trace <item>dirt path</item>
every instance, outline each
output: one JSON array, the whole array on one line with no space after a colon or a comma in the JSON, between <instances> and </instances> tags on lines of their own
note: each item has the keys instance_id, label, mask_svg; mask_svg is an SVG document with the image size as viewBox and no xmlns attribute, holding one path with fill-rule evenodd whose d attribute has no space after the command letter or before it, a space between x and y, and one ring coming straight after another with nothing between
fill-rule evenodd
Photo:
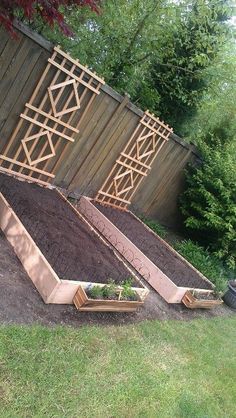
<instances>
[{"instance_id":1,"label":"dirt path","mask_svg":"<svg viewBox=\"0 0 236 418\"><path fill-rule=\"evenodd\" d=\"M102 313L94 313L78 312L73 305L45 305L40 296L28 277L12 249L0 231L0 323L9 324L13 323L18 324L27 324L38 323L50 326L63 324L78 327L85 324L89 325L100 324L98 325L133 323L148 319L155 319L164 320L169 319L188 320L201 317L209 318L215 316L225 316L232 315L234 312L225 306L223 306L211 311L191 311L181 305L169 305L152 289L146 301L145 306L136 313L132 314Z\"/></svg>"}]
</instances>

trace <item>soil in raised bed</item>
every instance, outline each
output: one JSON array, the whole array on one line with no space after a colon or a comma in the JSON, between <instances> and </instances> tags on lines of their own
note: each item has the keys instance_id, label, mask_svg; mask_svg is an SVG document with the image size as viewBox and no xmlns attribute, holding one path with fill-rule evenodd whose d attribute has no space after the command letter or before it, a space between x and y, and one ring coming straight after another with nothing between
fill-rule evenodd
<instances>
[{"instance_id":1,"label":"soil in raised bed","mask_svg":"<svg viewBox=\"0 0 236 418\"><path fill-rule=\"evenodd\" d=\"M0 174L0 190L33 239L57 274L61 280L62 279L81 281L106 283L111 278L118 284L132 275L115 255L111 248L104 244L96 234L77 215L55 190L46 189L37 185L17 180L4 174ZM133 285L137 286L137 282L133 281Z\"/></svg>"},{"instance_id":2,"label":"soil in raised bed","mask_svg":"<svg viewBox=\"0 0 236 418\"><path fill-rule=\"evenodd\" d=\"M164 244L162 240L157 236L146 228L140 221L129 212L122 211L93 202L94 205L131 241L165 274L179 287L184 287L204 289L212 289L212 285L200 277L198 273L182 260L179 256L172 252L168 246Z\"/></svg>"}]
</instances>

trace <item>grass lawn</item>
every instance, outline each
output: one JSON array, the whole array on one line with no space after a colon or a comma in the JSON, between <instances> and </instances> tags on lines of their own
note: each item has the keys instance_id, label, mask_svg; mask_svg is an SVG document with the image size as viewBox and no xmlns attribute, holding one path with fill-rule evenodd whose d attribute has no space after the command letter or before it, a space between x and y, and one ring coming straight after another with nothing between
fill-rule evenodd
<instances>
[{"instance_id":1,"label":"grass lawn","mask_svg":"<svg viewBox=\"0 0 236 418\"><path fill-rule=\"evenodd\" d=\"M236 397L236 315L228 318L201 319L187 322L169 321L148 321L138 324L119 327L85 327L77 329L63 327L49 328L41 326L0 326L0 418L51 417L68 417L81 418L92 417L123 418L127 417L170 418L232 418L236 417L235 401Z\"/></svg>"}]
</instances>

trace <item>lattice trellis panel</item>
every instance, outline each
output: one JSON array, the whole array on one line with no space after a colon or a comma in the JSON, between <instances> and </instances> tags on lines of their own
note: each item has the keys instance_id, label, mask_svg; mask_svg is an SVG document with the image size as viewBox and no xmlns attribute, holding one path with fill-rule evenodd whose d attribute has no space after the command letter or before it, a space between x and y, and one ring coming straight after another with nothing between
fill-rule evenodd
<instances>
[{"instance_id":1,"label":"lattice trellis panel","mask_svg":"<svg viewBox=\"0 0 236 418\"><path fill-rule=\"evenodd\" d=\"M102 203L122 209L126 210L131 203L132 198L143 178L147 176L157 155L173 131L170 127L162 122L147 111L146 111L140 121L124 149L115 163L108 177L99 191L96 197L96 200Z\"/></svg>"},{"instance_id":2,"label":"lattice trellis panel","mask_svg":"<svg viewBox=\"0 0 236 418\"><path fill-rule=\"evenodd\" d=\"M48 59L48 63L29 102L25 106L25 110L21 115L17 126L7 143L0 153L0 170L12 174L46 185L52 182L58 167L63 160L67 148L74 140L75 135L79 133L79 126L94 99L100 92L100 87L105 81L65 53L59 47L55 47L52 56Z\"/></svg>"}]
</instances>

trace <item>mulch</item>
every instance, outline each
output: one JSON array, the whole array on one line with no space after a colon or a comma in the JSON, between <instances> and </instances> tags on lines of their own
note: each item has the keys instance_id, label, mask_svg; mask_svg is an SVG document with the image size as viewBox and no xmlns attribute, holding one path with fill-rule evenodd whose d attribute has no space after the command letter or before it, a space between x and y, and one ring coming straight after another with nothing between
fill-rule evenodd
<instances>
[{"instance_id":1,"label":"mulch","mask_svg":"<svg viewBox=\"0 0 236 418\"><path fill-rule=\"evenodd\" d=\"M120 211L97 203L93 204L131 241L158 267L178 286L183 287L188 287L204 289L212 289L211 284L202 279L200 275L180 258L180 257L171 251L168 246L163 243L163 241L145 227L142 222L137 219L131 212Z\"/></svg>"}]
</instances>

